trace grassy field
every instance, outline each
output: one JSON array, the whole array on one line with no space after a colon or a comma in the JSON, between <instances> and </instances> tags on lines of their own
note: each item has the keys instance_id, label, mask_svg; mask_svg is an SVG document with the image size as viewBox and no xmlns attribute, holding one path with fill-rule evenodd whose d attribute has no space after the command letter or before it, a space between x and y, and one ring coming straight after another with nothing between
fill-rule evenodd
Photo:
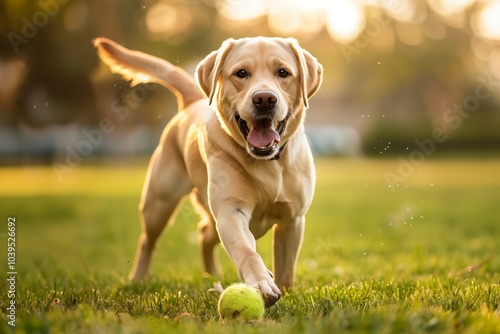
<instances>
[{"instance_id":1,"label":"grassy field","mask_svg":"<svg viewBox=\"0 0 500 334\"><path fill-rule=\"evenodd\" d=\"M106 165L78 167L59 183L51 167L0 168L1 271L7 273L7 217L16 217L16 328L18 333L209 333L295 333L500 333L500 158L479 160L447 159L427 161L393 191L387 184L383 173L397 170L399 160L335 159L317 159L318 178L316 196L308 215L306 234L298 266L297 285L277 305L269 309L264 320L254 323L225 323L219 320L216 309L218 294L212 288L218 280L224 287L238 280L235 269L223 251L219 253L225 273L223 277L204 277L196 243L196 216L187 202L182 208L176 222L161 238L148 281L130 285L126 280L139 233L137 206L146 167L145 160L120 167ZM0 295L0 332L11 331L6 321L9 285L2 279ZM270 266L271 238L266 236L258 242L259 252Z\"/></svg>"}]
</instances>

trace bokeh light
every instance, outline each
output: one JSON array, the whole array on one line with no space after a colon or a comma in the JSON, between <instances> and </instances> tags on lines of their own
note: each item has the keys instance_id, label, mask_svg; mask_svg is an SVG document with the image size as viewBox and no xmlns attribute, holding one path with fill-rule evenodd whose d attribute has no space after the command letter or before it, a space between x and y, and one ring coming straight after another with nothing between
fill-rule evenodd
<instances>
[{"instance_id":1,"label":"bokeh light","mask_svg":"<svg viewBox=\"0 0 500 334\"><path fill-rule=\"evenodd\" d=\"M413 21L417 13L417 5L414 0L388 0L382 2L382 8L393 18L400 21L409 22Z\"/></svg>"},{"instance_id":2,"label":"bokeh light","mask_svg":"<svg viewBox=\"0 0 500 334\"><path fill-rule=\"evenodd\" d=\"M14 32L21 37L16 40L4 39L3 50L7 56L0 57L0 73L14 72L15 76L3 75L6 79L0 86L0 109L10 110L5 122L10 125L25 121L40 127L50 123L79 122L85 113L91 114L86 119L99 119L108 112L105 101L112 93L102 68L99 75L89 75L99 64L89 41L98 36L105 36L131 47L173 60L192 74L199 61L225 39L259 35L297 38L301 44L321 61L325 70L323 85L314 103L323 104L319 109L335 109L335 116L324 116L328 122L344 121L359 127L361 132L381 126L396 128L386 124L389 120L399 125L410 120L423 132L428 124L437 124L446 108L477 84L477 77L500 77L500 0L166 0L102 1L98 7L92 0L74 0L58 7L56 14L45 13L39 3L58 3L7 0L0 22L4 37ZM500 98L496 93L491 100L481 104L480 109L499 110ZM355 110L372 109L361 116L363 125L355 117L357 111L349 112L360 100L362 105ZM50 20L50 24L28 27L34 17ZM156 119L152 112L146 112L143 121L153 125ZM468 133L483 132L492 122L488 120L477 132L475 128L467 129ZM310 113L309 121L324 123L318 113ZM69 113L62 107L71 104L80 108ZM97 95L100 105L93 107L92 93ZM151 97L151 103L160 106L161 98ZM494 128L485 140L498 137ZM384 114L383 120L376 120L377 111ZM18 57L20 66L8 59ZM19 99L16 94L25 94Z\"/></svg>"},{"instance_id":3,"label":"bokeh light","mask_svg":"<svg viewBox=\"0 0 500 334\"><path fill-rule=\"evenodd\" d=\"M478 33L485 38L500 41L500 1L493 1L486 4L477 14L477 23Z\"/></svg>"},{"instance_id":4,"label":"bokeh light","mask_svg":"<svg viewBox=\"0 0 500 334\"><path fill-rule=\"evenodd\" d=\"M496 48L491 52L490 59L490 69L493 75L498 78L500 79L500 48Z\"/></svg>"},{"instance_id":5,"label":"bokeh light","mask_svg":"<svg viewBox=\"0 0 500 334\"><path fill-rule=\"evenodd\" d=\"M278 0L269 5L268 22L270 29L278 34L282 35L291 34L299 29L301 20L301 13L297 9L295 1L289 2L285 0Z\"/></svg>"},{"instance_id":6,"label":"bokeh light","mask_svg":"<svg viewBox=\"0 0 500 334\"><path fill-rule=\"evenodd\" d=\"M408 45L417 45L423 42L423 33L420 24L408 23L398 22L396 25L396 32L398 37L400 41Z\"/></svg>"},{"instance_id":7,"label":"bokeh light","mask_svg":"<svg viewBox=\"0 0 500 334\"><path fill-rule=\"evenodd\" d=\"M322 0L314 0L306 2L296 0L292 1L281 0L269 3L268 16L268 20L269 28L276 33L281 35L292 34L306 37L313 36L320 32L324 26L324 18L323 11L324 5Z\"/></svg>"},{"instance_id":8,"label":"bokeh light","mask_svg":"<svg viewBox=\"0 0 500 334\"><path fill-rule=\"evenodd\" d=\"M232 20L236 22L241 21L251 20L257 18L266 14L268 10L268 6L267 1L263 0L242 1L236 0L216 0L216 6L220 14L227 19Z\"/></svg>"},{"instance_id":9,"label":"bokeh light","mask_svg":"<svg viewBox=\"0 0 500 334\"><path fill-rule=\"evenodd\" d=\"M273 1L265 0L244 1L240 0L214 0L214 5L219 17L218 22L221 27L230 30L234 28L246 31L249 26L265 23L270 31L279 36L290 36L306 39L313 38L325 30L334 41L343 44L353 43L365 30L369 30L372 17L369 13L374 11L390 17L396 23L390 28L384 27L373 41L373 45L382 50L391 51L396 39L407 45L418 45L424 42L425 38L440 40L447 36L447 27L458 29L466 29L470 20L475 33L482 38L492 40L500 40L500 25L498 21L500 14L500 1L482 2L475 0L403 0L338 0L334 1L320 0L277 0ZM167 40L172 36L185 33L196 20L192 13L184 7L169 0L159 0L146 7L145 19L146 27L152 38ZM481 8L471 15L467 13L477 7Z\"/></svg>"},{"instance_id":10,"label":"bokeh light","mask_svg":"<svg viewBox=\"0 0 500 334\"><path fill-rule=\"evenodd\" d=\"M341 43L347 44L355 40L358 35L362 32L365 26L365 15L362 6L356 3L345 0L340 0L336 1L333 1L326 4L326 23L327 29L331 37Z\"/></svg>"},{"instance_id":11,"label":"bokeh light","mask_svg":"<svg viewBox=\"0 0 500 334\"><path fill-rule=\"evenodd\" d=\"M493 47L491 44L475 36L471 39L471 47L474 54L476 58L482 61L489 61L490 57Z\"/></svg>"},{"instance_id":12,"label":"bokeh light","mask_svg":"<svg viewBox=\"0 0 500 334\"><path fill-rule=\"evenodd\" d=\"M64 16L64 25L67 30L71 31L75 31L83 28L85 23L88 18L89 14L89 9L87 4L83 1L75 1L70 4Z\"/></svg>"},{"instance_id":13,"label":"bokeh light","mask_svg":"<svg viewBox=\"0 0 500 334\"><path fill-rule=\"evenodd\" d=\"M445 24L438 18L434 15L428 15L425 23L422 27L423 32L427 38L429 38L435 40L440 40L446 37L447 32L447 28Z\"/></svg>"},{"instance_id":14,"label":"bokeh light","mask_svg":"<svg viewBox=\"0 0 500 334\"><path fill-rule=\"evenodd\" d=\"M146 26L152 38L157 39L166 39L173 35L181 33L189 29L189 28L192 23L192 15L186 8L172 5L169 0L161 0L151 6L147 12L145 19Z\"/></svg>"},{"instance_id":15,"label":"bokeh light","mask_svg":"<svg viewBox=\"0 0 500 334\"><path fill-rule=\"evenodd\" d=\"M472 5L476 0L428 0L427 2L430 8L434 10L437 13L442 16L452 16L459 13L463 12L466 8Z\"/></svg>"}]
</instances>

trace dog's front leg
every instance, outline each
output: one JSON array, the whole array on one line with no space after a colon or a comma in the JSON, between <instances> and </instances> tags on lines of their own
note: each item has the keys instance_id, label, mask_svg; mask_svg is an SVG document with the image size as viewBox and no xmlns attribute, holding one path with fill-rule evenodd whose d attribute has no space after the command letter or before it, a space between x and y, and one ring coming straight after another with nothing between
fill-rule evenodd
<instances>
[{"instance_id":1,"label":"dog's front leg","mask_svg":"<svg viewBox=\"0 0 500 334\"><path fill-rule=\"evenodd\" d=\"M301 216L286 222L274 225L273 236L273 247L274 251L273 258L273 268L275 275L275 280L279 288L284 291L293 285L295 274L297 261L303 238L305 223L305 218Z\"/></svg>"},{"instance_id":2,"label":"dog's front leg","mask_svg":"<svg viewBox=\"0 0 500 334\"><path fill-rule=\"evenodd\" d=\"M268 308L276 303L281 296L280 290L274 281L271 273L266 267L262 259L256 251L256 241L249 228L251 212L243 203L239 203L232 201L224 201L214 206L213 209L217 224L217 228L221 242L236 266L240 277L244 283L254 286L260 290Z\"/></svg>"}]
</instances>

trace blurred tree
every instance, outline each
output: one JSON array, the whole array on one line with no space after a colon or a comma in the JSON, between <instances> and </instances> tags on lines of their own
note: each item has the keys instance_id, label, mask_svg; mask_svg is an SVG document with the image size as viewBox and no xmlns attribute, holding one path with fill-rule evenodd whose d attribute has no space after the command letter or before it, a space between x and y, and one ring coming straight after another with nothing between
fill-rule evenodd
<instances>
[{"instance_id":1,"label":"blurred tree","mask_svg":"<svg viewBox=\"0 0 500 334\"><path fill-rule=\"evenodd\" d=\"M367 153L379 153L374 147L380 140L391 141L404 150L414 139L427 136L435 127L443 127L449 135L448 146L466 142L494 146L500 144L500 133L496 130L500 117L499 81L500 77L500 28L496 19L500 13L500 5L490 2L467 0L458 2L422 0L371 1L229 0L49 0L29 1L5 0L0 3L0 126L24 124L41 128L56 124L94 124L111 114L110 105L115 98L125 104L133 92L123 80L111 74L98 60L90 41L98 35L114 39L130 48L160 56L192 72L196 64L226 38L262 35L292 36L300 39L301 45L316 55L325 68L324 84L313 104L314 112L309 113L308 122L347 124L363 132ZM159 132L175 111L174 98L159 87L150 92L140 105L141 111L133 112L121 126L131 128L143 123ZM474 112L455 129L446 120L447 113L454 105L475 94L480 76L492 82L491 97L481 100Z\"/></svg>"}]
</instances>

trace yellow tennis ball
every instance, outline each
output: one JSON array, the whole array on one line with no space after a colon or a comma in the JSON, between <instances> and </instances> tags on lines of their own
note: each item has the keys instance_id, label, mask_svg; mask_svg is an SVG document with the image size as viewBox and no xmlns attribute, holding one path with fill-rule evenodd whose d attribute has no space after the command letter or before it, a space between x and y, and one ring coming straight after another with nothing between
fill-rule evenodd
<instances>
[{"instance_id":1,"label":"yellow tennis ball","mask_svg":"<svg viewBox=\"0 0 500 334\"><path fill-rule=\"evenodd\" d=\"M258 320L262 319L265 313L265 306L264 301L259 290L249 285L241 283L237 283L230 286L224 290L219 299L218 306L218 311L221 318L230 320L235 319L239 319L247 321L252 320Z\"/></svg>"}]
</instances>

